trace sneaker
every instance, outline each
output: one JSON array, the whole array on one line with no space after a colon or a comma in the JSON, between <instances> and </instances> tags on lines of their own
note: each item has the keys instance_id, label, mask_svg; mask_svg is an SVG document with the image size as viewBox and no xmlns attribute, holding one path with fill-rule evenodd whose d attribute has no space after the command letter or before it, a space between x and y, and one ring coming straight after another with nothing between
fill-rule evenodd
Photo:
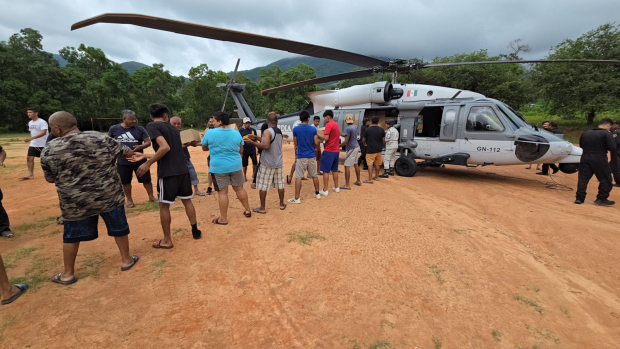
<instances>
[{"instance_id":1,"label":"sneaker","mask_svg":"<svg viewBox=\"0 0 620 349\"><path fill-rule=\"evenodd\" d=\"M539 173L536 173L536 175L545 175L546 176L550 174L542 172L541 172L537 172Z\"/></svg>"},{"instance_id":2,"label":"sneaker","mask_svg":"<svg viewBox=\"0 0 620 349\"><path fill-rule=\"evenodd\" d=\"M301 204L301 202L300 198L292 198L288 199L288 202L291 203L297 204Z\"/></svg>"},{"instance_id":3,"label":"sneaker","mask_svg":"<svg viewBox=\"0 0 620 349\"><path fill-rule=\"evenodd\" d=\"M320 190L319 193L320 195L327 196L329 195L329 192L327 191Z\"/></svg>"},{"instance_id":4,"label":"sneaker","mask_svg":"<svg viewBox=\"0 0 620 349\"><path fill-rule=\"evenodd\" d=\"M554 169L552 170L552 174L556 174L559 170L559 168Z\"/></svg>"},{"instance_id":5,"label":"sneaker","mask_svg":"<svg viewBox=\"0 0 620 349\"><path fill-rule=\"evenodd\" d=\"M573 202L576 204L583 204L584 202L583 200L577 199Z\"/></svg>"},{"instance_id":6,"label":"sneaker","mask_svg":"<svg viewBox=\"0 0 620 349\"><path fill-rule=\"evenodd\" d=\"M212 189L213 188L209 187L208 186L206 194L208 195L212 195Z\"/></svg>"},{"instance_id":7,"label":"sneaker","mask_svg":"<svg viewBox=\"0 0 620 349\"><path fill-rule=\"evenodd\" d=\"M321 194L315 194L315 198L317 199L321 199Z\"/></svg>"},{"instance_id":8,"label":"sneaker","mask_svg":"<svg viewBox=\"0 0 620 349\"><path fill-rule=\"evenodd\" d=\"M597 200L594 201L595 204L601 206L611 206L615 204L615 201L607 200L608 199L602 200L597 199Z\"/></svg>"},{"instance_id":9,"label":"sneaker","mask_svg":"<svg viewBox=\"0 0 620 349\"><path fill-rule=\"evenodd\" d=\"M331 189L333 190L333 191L337 193L341 192L340 191L340 188L335 188L337 187Z\"/></svg>"},{"instance_id":10,"label":"sneaker","mask_svg":"<svg viewBox=\"0 0 620 349\"><path fill-rule=\"evenodd\" d=\"M384 174L377 176L380 178L389 178L389 176L387 172L382 173Z\"/></svg>"}]
</instances>

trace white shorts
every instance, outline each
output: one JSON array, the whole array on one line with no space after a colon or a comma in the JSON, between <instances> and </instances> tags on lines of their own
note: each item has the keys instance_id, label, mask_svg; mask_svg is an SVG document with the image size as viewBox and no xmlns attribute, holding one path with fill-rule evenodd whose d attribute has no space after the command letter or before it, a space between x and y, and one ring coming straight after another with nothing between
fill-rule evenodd
<instances>
[{"instance_id":1,"label":"white shorts","mask_svg":"<svg viewBox=\"0 0 620 349\"><path fill-rule=\"evenodd\" d=\"M360 155L360 147L357 147L357 148L350 150L349 149L346 153L344 164L345 167L349 167L353 166L357 164L359 153Z\"/></svg>"}]
</instances>

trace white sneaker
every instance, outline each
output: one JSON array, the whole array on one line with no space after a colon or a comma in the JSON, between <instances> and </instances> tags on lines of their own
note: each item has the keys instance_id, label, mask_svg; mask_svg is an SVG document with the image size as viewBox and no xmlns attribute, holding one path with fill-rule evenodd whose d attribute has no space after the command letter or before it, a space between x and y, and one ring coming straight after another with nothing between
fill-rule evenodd
<instances>
[{"instance_id":1,"label":"white sneaker","mask_svg":"<svg viewBox=\"0 0 620 349\"><path fill-rule=\"evenodd\" d=\"M301 202L300 198L292 198L288 199L288 202L291 203L297 204L301 204Z\"/></svg>"},{"instance_id":2,"label":"white sneaker","mask_svg":"<svg viewBox=\"0 0 620 349\"><path fill-rule=\"evenodd\" d=\"M320 190L319 193L320 195L327 196L329 195L329 192L327 191Z\"/></svg>"},{"instance_id":3,"label":"white sneaker","mask_svg":"<svg viewBox=\"0 0 620 349\"><path fill-rule=\"evenodd\" d=\"M315 197L317 199L321 199L321 194L316 194Z\"/></svg>"},{"instance_id":4,"label":"white sneaker","mask_svg":"<svg viewBox=\"0 0 620 349\"><path fill-rule=\"evenodd\" d=\"M333 188L332 188L334 192L339 193L340 192L340 188L336 187L335 187Z\"/></svg>"}]
</instances>

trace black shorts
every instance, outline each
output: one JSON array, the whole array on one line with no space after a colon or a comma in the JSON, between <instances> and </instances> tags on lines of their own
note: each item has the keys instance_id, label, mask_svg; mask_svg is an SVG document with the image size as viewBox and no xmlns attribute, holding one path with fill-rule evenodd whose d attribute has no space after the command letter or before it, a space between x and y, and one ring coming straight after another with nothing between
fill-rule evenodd
<instances>
[{"instance_id":1,"label":"black shorts","mask_svg":"<svg viewBox=\"0 0 620 349\"><path fill-rule=\"evenodd\" d=\"M28 157L40 157L43 147L29 147L27 154Z\"/></svg>"},{"instance_id":2,"label":"black shorts","mask_svg":"<svg viewBox=\"0 0 620 349\"><path fill-rule=\"evenodd\" d=\"M140 165L117 165L117 170L119 174L121 179L121 183L124 185L129 184L132 182L133 175L138 169ZM141 177L136 176L139 183L151 183L151 175L149 170Z\"/></svg>"},{"instance_id":3,"label":"black shorts","mask_svg":"<svg viewBox=\"0 0 620 349\"><path fill-rule=\"evenodd\" d=\"M247 167L249 163L249 159L252 159L252 163L255 167L257 164L258 163L256 154L243 154L242 157L242 165L243 167Z\"/></svg>"},{"instance_id":4,"label":"black shorts","mask_svg":"<svg viewBox=\"0 0 620 349\"><path fill-rule=\"evenodd\" d=\"M162 203L173 204L176 198L185 199L191 199L193 195L193 192L189 173L179 175L159 178L157 187L158 193L158 201Z\"/></svg>"}]
</instances>

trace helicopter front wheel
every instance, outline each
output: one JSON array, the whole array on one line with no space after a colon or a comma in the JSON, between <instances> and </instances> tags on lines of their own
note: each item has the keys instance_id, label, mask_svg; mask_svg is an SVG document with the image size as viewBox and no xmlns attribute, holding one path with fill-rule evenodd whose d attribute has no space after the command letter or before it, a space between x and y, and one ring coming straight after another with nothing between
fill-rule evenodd
<instances>
[{"instance_id":1,"label":"helicopter front wheel","mask_svg":"<svg viewBox=\"0 0 620 349\"><path fill-rule=\"evenodd\" d=\"M416 161L410 157L405 156L399 158L395 163L395 171L399 176L410 177L414 176L416 174L418 165Z\"/></svg>"}]
</instances>

